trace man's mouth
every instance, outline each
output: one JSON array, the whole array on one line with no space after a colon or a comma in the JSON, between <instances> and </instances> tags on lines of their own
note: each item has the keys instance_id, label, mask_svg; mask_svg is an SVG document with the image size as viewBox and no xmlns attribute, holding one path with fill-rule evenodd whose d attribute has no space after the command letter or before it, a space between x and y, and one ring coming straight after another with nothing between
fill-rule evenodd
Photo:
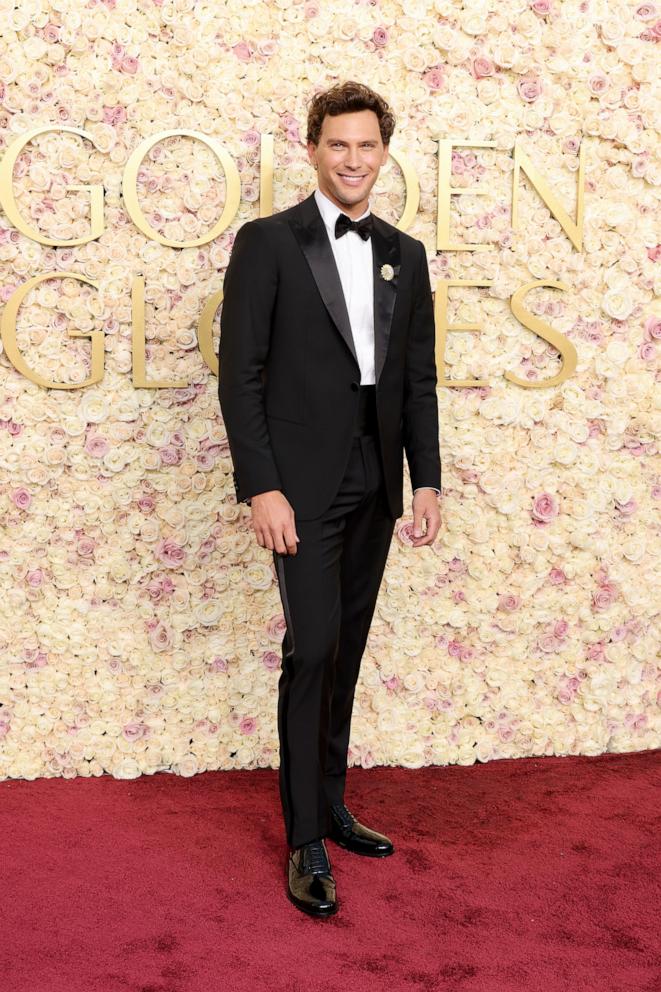
<instances>
[{"instance_id":1,"label":"man's mouth","mask_svg":"<svg viewBox=\"0 0 661 992\"><path fill-rule=\"evenodd\" d=\"M362 175L358 176L345 174L338 174L341 179L347 184L351 186L359 186L367 175Z\"/></svg>"}]
</instances>

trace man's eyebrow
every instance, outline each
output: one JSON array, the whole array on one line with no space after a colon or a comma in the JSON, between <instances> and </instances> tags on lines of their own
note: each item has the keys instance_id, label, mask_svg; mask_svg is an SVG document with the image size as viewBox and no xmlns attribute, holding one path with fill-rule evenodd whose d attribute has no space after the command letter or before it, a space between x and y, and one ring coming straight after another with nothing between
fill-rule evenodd
<instances>
[{"instance_id":1,"label":"man's eyebrow","mask_svg":"<svg viewBox=\"0 0 661 992\"><path fill-rule=\"evenodd\" d=\"M345 139L335 138L328 138L327 141L329 143L341 143L345 144L347 143ZM358 143L362 143L377 144L376 139L361 139Z\"/></svg>"}]
</instances>

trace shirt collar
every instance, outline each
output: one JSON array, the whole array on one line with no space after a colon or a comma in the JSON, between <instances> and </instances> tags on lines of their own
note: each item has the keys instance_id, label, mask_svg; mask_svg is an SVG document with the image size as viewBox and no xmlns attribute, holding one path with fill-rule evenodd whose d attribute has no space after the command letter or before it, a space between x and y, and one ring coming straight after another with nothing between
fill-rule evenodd
<instances>
[{"instance_id":1,"label":"shirt collar","mask_svg":"<svg viewBox=\"0 0 661 992\"><path fill-rule=\"evenodd\" d=\"M343 212L339 207L317 188L314 193L315 199L327 229L331 232L333 232L338 215ZM368 209L358 218L354 220L360 220L370 214L370 206L368 201Z\"/></svg>"}]
</instances>

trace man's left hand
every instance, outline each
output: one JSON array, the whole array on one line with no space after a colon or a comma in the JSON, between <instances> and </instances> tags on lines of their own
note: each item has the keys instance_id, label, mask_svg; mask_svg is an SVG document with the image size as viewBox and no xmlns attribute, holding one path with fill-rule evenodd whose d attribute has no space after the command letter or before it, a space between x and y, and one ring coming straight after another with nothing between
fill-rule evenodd
<instances>
[{"instance_id":1,"label":"man's left hand","mask_svg":"<svg viewBox=\"0 0 661 992\"><path fill-rule=\"evenodd\" d=\"M438 534L441 523L441 517L439 505L439 498L434 490L430 488L423 488L416 491L413 497L413 507L414 523L412 535L412 542L414 547L432 544ZM426 527L424 533L422 526L424 520Z\"/></svg>"}]
</instances>

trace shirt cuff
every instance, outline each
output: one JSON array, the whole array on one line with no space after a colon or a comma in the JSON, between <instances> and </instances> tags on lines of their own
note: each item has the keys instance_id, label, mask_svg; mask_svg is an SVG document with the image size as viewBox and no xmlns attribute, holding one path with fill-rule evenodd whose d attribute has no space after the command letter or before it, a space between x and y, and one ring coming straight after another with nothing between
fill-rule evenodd
<instances>
[{"instance_id":1,"label":"shirt cuff","mask_svg":"<svg viewBox=\"0 0 661 992\"><path fill-rule=\"evenodd\" d=\"M441 494L440 490L434 487L427 486L429 487L419 487L413 490L413 494L414 494L421 489L432 489L439 497Z\"/></svg>"}]
</instances>

